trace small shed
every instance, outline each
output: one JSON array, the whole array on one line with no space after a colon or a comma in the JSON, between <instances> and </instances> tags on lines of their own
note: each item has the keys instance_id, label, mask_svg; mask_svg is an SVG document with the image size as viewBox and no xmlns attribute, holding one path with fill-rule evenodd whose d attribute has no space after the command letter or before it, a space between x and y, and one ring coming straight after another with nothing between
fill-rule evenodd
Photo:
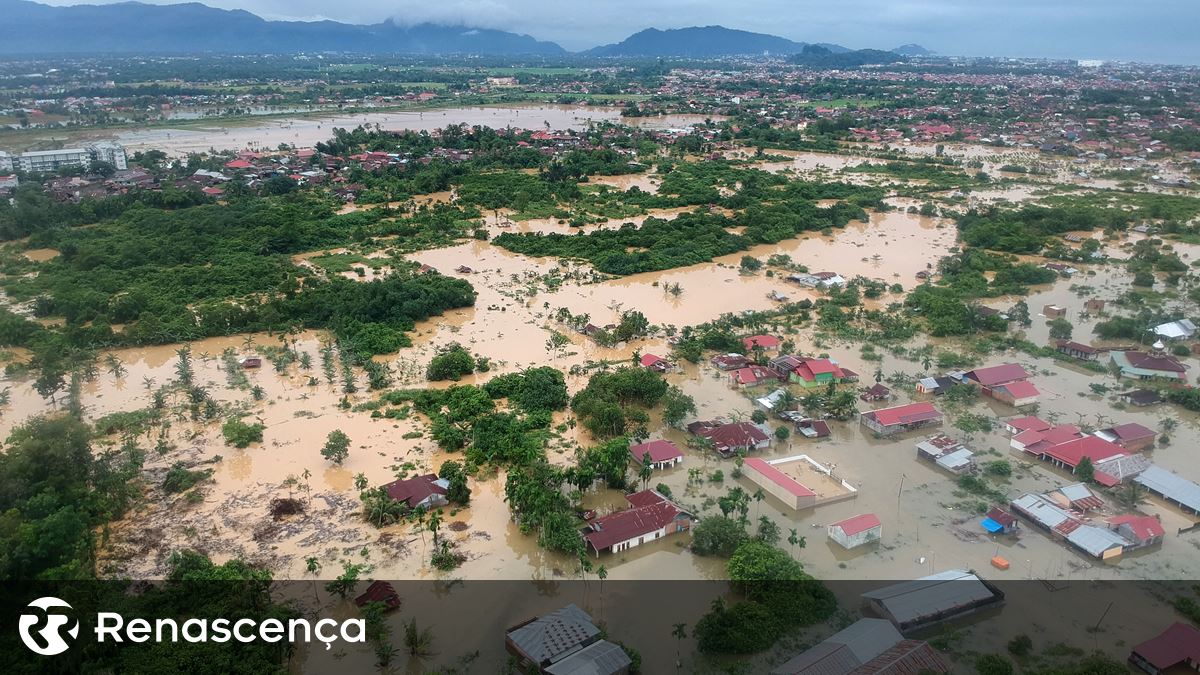
<instances>
[{"instance_id":1,"label":"small shed","mask_svg":"<svg viewBox=\"0 0 1200 675\"><path fill-rule=\"evenodd\" d=\"M254 369L261 368L262 364L262 359L259 357L244 357L239 362L240 366L245 369Z\"/></svg>"},{"instance_id":2,"label":"small shed","mask_svg":"<svg viewBox=\"0 0 1200 675\"><path fill-rule=\"evenodd\" d=\"M873 514L861 514L832 524L827 527L827 532L830 539L847 549L853 549L880 540L882 532L882 526L877 516Z\"/></svg>"},{"instance_id":3,"label":"small shed","mask_svg":"<svg viewBox=\"0 0 1200 675\"><path fill-rule=\"evenodd\" d=\"M990 533L995 534L1012 534L1016 532L1018 528L1018 522L1015 516L1001 507L994 506L986 513L985 517L981 522L981 526Z\"/></svg>"},{"instance_id":4,"label":"small shed","mask_svg":"<svg viewBox=\"0 0 1200 675\"><path fill-rule=\"evenodd\" d=\"M870 388L866 390L860 395L860 399L866 402L885 401L891 399L891 390L887 387L880 383L877 383Z\"/></svg>"},{"instance_id":5,"label":"small shed","mask_svg":"<svg viewBox=\"0 0 1200 675\"><path fill-rule=\"evenodd\" d=\"M807 438L825 438L831 436L831 431L827 422L823 420L817 420L809 418L799 420L795 424L795 428L796 432Z\"/></svg>"},{"instance_id":6,"label":"small shed","mask_svg":"<svg viewBox=\"0 0 1200 675\"><path fill-rule=\"evenodd\" d=\"M1052 319L1061 318L1065 316L1067 312L1066 308L1056 305L1050 304L1043 307L1042 314L1046 319Z\"/></svg>"}]
</instances>

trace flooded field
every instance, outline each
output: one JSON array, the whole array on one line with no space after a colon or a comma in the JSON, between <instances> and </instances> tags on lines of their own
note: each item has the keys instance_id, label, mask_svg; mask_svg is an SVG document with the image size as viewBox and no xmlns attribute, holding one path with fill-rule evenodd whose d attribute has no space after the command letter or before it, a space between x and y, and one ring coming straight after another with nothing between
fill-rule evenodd
<instances>
[{"instance_id":1,"label":"flooded field","mask_svg":"<svg viewBox=\"0 0 1200 675\"><path fill-rule=\"evenodd\" d=\"M157 127L150 129L118 132L110 137L124 145L128 152L151 149L161 150L172 156L227 150L273 150L281 143L308 148L329 138L334 128L351 129L358 126L378 126L387 130L430 131L457 124L488 126L497 129L510 128L532 130L550 128L558 130L586 128L591 123L620 121L627 124L652 129L685 128L714 117L686 114L622 119L619 108L589 106L520 104L514 105L434 108L415 111L396 111L341 114L318 112L303 116L262 120L199 120L181 128Z\"/></svg>"}]
</instances>

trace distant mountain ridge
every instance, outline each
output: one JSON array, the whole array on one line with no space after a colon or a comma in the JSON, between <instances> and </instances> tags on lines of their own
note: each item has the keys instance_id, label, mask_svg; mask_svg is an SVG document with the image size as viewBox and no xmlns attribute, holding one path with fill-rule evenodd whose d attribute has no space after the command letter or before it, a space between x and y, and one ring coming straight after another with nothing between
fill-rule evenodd
<instances>
[{"instance_id":1,"label":"distant mountain ridge","mask_svg":"<svg viewBox=\"0 0 1200 675\"><path fill-rule=\"evenodd\" d=\"M137 2L102 5L49 6L23 0L0 0L0 54L95 53L283 53L325 51L424 54L566 55L567 51L555 43L539 41L529 36L499 30L427 24L400 27L389 21L372 25L345 24L332 21L306 22L268 21L243 10L223 10L199 4L149 5Z\"/></svg>"},{"instance_id":2,"label":"distant mountain ridge","mask_svg":"<svg viewBox=\"0 0 1200 675\"><path fill-rule=\"evenodd\" d=\"M891 50L894 53L906 56L930 56L935 53L918 44L908 43L895 48Z\"/></svg>"},{"instance_id":3,"label":"distant mountain ridge","mask_svg":"<svg viewBox=\"0 0 1200 675\"><path fill-rule=\"evenodd\" d=\"M607 57L630 56L659 57L690 57L697 58L742 55L756 55L767 53L774 55L787 55L799 52L808 44L773 35L733 29L720 26L706 26L664 30L649 28L636 33L618 43L604 45L582 52L584 56ZM832 52L849 51L838 45L823 44Z\"/></svg>"},{"instance_id":4,"label":"distant mountain ridge","mask_svg":"<svg viewBox=\"0 0 1200 675\"><path fill-rule=\"evenodd\" d=\"M164 54L210 53L243 54L314 52L320 51L430 55L437 54L563 56L571 54L558 44L503 30L429 24L401 26L390 20L368 26L327 21L269 21L247 11L218 9L195 2L157 6L135 1L104 5L49 6L28 0L0 0L0 55L89 53ZM576 54L591 57L667 57L706 58L761 55L792 56L814 46L836 55L852 51L838 44L797 42L784 37L711 25L662 30L650 27L616 43L596 47ZM924 55L930 52L910 43L886 53Z\"/></svg>"}]
</instances>

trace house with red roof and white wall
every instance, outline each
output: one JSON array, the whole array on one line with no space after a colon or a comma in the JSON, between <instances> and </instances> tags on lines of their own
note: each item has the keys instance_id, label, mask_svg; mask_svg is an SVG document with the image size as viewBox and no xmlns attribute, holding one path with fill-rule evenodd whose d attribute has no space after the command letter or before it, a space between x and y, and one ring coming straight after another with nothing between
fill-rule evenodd
<instances>
[{"instance_id":1,"label":"house with red roof and white wall","mask_svg":"<svg viewBox=\"0 0 1200 675\"><path fill-rule=\"evenodd\" d=\"M1036 404L1040 393L1028 379L1030 375L1021 365L1008 363L965 372L965 380L979 385L982 394L1016 407Z\"/></svg>"},{"instance_id":2,"label":"house with red roof and white wall","mask_svg":"<svg viewBox=\"0 0 1200 675\"><path fill-rule=\"evenodd\" d=\"M598 556L605 552L617 553L673 534L689 532L695 517L672 502L656 490L650 489L625 496L631 507L591 520L584 529L583 536L588 549Z\"/></svg>"}]
</instances>

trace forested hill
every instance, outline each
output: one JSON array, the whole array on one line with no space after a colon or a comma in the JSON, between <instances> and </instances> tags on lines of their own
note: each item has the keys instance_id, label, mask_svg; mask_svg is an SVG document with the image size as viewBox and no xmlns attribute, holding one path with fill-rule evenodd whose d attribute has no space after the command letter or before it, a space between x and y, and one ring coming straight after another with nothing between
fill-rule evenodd
<instances>
[{"instance_id":1,"label":"forested hill","mask_svg":"<svg viewBox=\"0 0 1200 675\"><path fill-rule=\"evenodd\" d=\"M131 2L108 5L80 5L56 7L20 0L0 0L0 54L103 53L252 53L318 51L379 52L417 54L548 55L566 54L558 44L499 30L427 24L400 26L389 21L372 25L355 25L329 21L307 22L268 21L246 11L216 9L195 2L162 6Z\"/></svg>"},{"instance_id":2,"label":"forested hill","mask_svg":"<svg viewBox=\"0 0 1200 675\"><path fill-rule=\"evenodd\" d=\"M783 55L797 53L805 47L804 43L773 35L732 29L721 26L706 26L664 30L650 28L634 34L619 43L604 45L582 53L586 56L610 57L625 56L677 56L701 58L734 55L755 55L765 53ZM836 45L822 45L832 51L848 51L843 47Z\"/></svg>"}]
</instances>

